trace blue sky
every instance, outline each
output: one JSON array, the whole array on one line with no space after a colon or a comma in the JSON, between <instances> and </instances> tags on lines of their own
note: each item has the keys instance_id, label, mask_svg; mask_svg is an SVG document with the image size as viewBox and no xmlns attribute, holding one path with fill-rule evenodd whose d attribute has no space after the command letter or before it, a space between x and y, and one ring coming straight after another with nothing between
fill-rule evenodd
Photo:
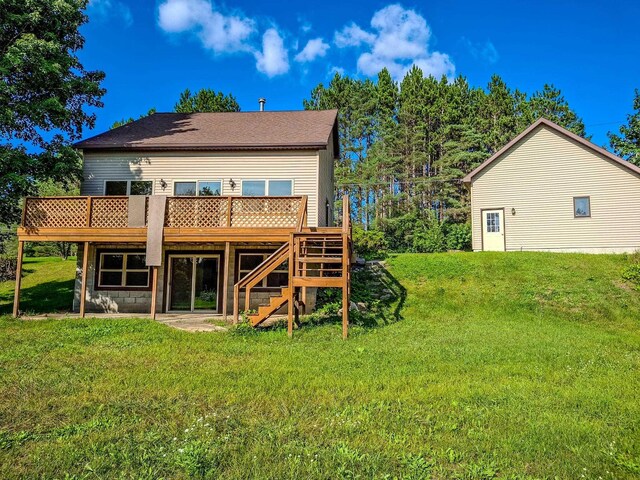
<instances>
[{"instance_id":1,"label":"blue sky","mask_svg":"<svg viewBox=\"0 0 640 480\"><path fill-rule=\"evenodd\" d=\"M312 88L320 82L328 82L336 70L355 76L366 77L386 65L398 79L413 62L434 75L465 75L473 86L485 86L494 72L502 76L509 86L531 93L549 82L560 88L572 107L582 116L595 144L607 144L606 131L617 129L631 111L634 88L640 88L640 32L636 22L640 15L640 1L485 1L435 0L428 2L343 1L305 2L234 0L223 2L205 0L91 0L88 10L90 22L81 29L87 41L80 57L86 68L106 71L104 108L99 110L95 133L106 130L115 120L144 113L151 107L170 112L182 90L207 87L235 95L243 110L257 110L259 97L266 96L268 110L300 109Z\"/></svg>"}]
</instances>

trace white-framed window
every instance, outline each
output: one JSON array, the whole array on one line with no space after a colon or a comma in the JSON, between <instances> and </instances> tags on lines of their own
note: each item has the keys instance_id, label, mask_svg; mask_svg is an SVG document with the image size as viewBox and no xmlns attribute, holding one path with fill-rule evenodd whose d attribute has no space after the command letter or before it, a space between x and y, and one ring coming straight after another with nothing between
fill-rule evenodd
<instances>
[{"instance_id":1,"label":"white-framed window","mask_svg":"<svg viewBox=\"0 0 640 480\"><path fill-rule=\"evenodd\" d=\"M486 212L486 233L500 233L500 214L497 212Z\"/></svg>"},{"instance_id":2,"label":"white-framed window","mask_svg":"<svg viewBox=\"0 0 640 480\"><path fill-rule=\"evenodd\" d=\"M574 217L578 218L583 217L591 217L590 206L590 196L584 196L582 197L573 197L574 209Z\"/></svg>"},{"instance_id":3,"label":"white-framed window","mask_svg":"<svg viewBox=\"0 0 640 480\"><path fill-rule=\"evenodd\" d=\"M272 180L252 179L242 180L241 193L244 196L288 196L293 195L293 180L289 179L276 179Z\"/></svg>"},{"instance_id":4,"label":"white-framed window","mask_svg":"<svg viewBox=\"0 0 640 480\"><path fill-rule=\"evenodd\" d=\"M222 181L218 180L188 180L184 181L174 181L174 196L219 196L222 192Z\"/></svg>"},{"instance_id":5,"label":"white-framed window","mask_svg":"<svg viewBox=\"0 0 640 480\"><path fill-rule=\"evenodd\" d=\"M104 195L112 196L113 195L119 196L130 195L152 195L153 189L153 181L149 180L106 180L104 187Z\"/></svg>"},{"instance_id":6,"label":"white-framed window","mask_svg":"<svg viewBox=\"0 0 640 480\"><path fill-rule=\"evenodd\" d=\"M259 252L242 252L238 254L238 277L235 282L240 280L267 259L273 252ZM288 268L286 260L256 286L258 288L278 288L287 285L288 281Z\"/></svg>"},{"instance_id":7,"label":"white-framed window","mask_svg":"<svg viewBox=\"0 0 640 480\"><path fill-rule=\"evenodd\" d=\"M138 251L132 252L119 251L99 252L98 275L98 287L109 288L147 288L149 285L149 267L146 266L146 256L144 252Z\"/></svg>"}]
</instances>

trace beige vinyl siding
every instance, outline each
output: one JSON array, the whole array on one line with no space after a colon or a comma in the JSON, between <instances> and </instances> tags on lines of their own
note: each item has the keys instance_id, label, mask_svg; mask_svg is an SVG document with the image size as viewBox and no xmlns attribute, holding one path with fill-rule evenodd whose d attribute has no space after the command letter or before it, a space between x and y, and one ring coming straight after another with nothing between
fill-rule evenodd
<instances>
[{"instance_id":1,"label":"beige vinyl siding","mask_svg":"<svg viewBox=\"0 0 640 480\"><path fill-rule=\"evenodd\" d=\"M205 180L222 180L222 195L241 195L241 181L253 179L293 179L293 195L308 195L308 225L318 226L318 151L279 151L275 152L204 153L200 152L151 152L147 154L109 152L84 154L84 179L81 189L82 195L103 195L105 180L153 180L153 193L157 195L173 195L174 181ZM167 182L167 187L163 190L161 186L161 178ZM229 184L231 178L236 184L233 191Z\"/></svg>"},{"instance_id":2,"label":"beige vinyl siding","mask_svg":"<svg viewBox=\"0 0 640 480\"><path fill-rule=\"evenodd\" d=\"M588 148L545 126L540 126L519 142L499 159L474 177L472 185L472 197L473 249L482 251L481 209L505 208L506 250L528 250L610 252L632 251L640 247L640 176ZM573 197L590 196L591 218L574 218Z\"/></svg>"},{"instance_id":3,"label":"beige vinyl siding","mask_svg":"<svg viewBox=\"0 0 640 480\"><path fill-rule=\"evenodd\" d=\"M332 226L335 221L333 217L334 201L334 164L333 133L328 142L328 149L319 151L318 164L318 185L317 194L318 216L319 226ZM330 218L326 218L326 201L329 201Z\"/></svg>"}]
</instances>

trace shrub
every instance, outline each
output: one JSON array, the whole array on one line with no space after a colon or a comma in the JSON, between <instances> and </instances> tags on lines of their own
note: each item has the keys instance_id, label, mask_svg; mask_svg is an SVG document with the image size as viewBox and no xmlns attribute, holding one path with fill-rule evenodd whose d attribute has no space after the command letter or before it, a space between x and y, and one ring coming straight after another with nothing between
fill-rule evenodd
<instances>
[{"instance_id":1,"label":"shrub","mask_svg":"<svg viewBox=\"0 0 640 480\"><path fill-rule=\"evenodd\" d=\"M413 237L415 233L417 225L422 225L423 223L414 211L403 216L380 220L380 228L384 233L384 237L388 244L390 250L397 252L410 251L413 247Z\"/></svg>"},{"instance_id":2,"label":"shrub","mask_svg":"<svg viewBox=\"0 0 640 480\"><path fill-rule=\"evenodd\" d=\"M622 278L628 281L633 284L637 290L640 290L640 264L633 264L623 269L622 274Z\"/></svg>"},{"instance_id":3,"label":"shrub","mask_svg":"<svg viewBox=\"0 0 640 480\"><path fill-rule=\"evenodd\" d=\"M447 244L445 236L443 223L438 220L434 212L432 212L429 216L425 225L417 228L413 237L413 248L414 252L427 253L443 252L447 250Z\"/></svg>"},{"instance_id":4,"label":"shrub","mask_svg":"<svg viewBox=\"0 0 640 480\"><path fill-rule=\"evenodd\" d=\"M359 226L354 226L352 233L354 248L357 253L363 257L368 259L379 258L384 258L388 249L388 243L383 232L376 229L365 230Z\"/></svg>"},{"instance_id":5,"label":"shrub","mask_svg":"<svg viewBox=\"0 0 640 480\"><path fill-rule=\"evenodd\" d=\"M451 250L470 250L471 248L472 236L471 225L467 223L462 224L453 224L449 225L446 239L447 248Z\"/></svg>"},{"instance_id":6,"label":"shrub","mask_svg":"<svg viewBox=\"0 0 640 480\"><path fill-rule=\"evenodd\" d=\"M17 264L17 258L12 258L0 257L0 281L15 280L16 276Z\"/></svg>"}]
</instances>

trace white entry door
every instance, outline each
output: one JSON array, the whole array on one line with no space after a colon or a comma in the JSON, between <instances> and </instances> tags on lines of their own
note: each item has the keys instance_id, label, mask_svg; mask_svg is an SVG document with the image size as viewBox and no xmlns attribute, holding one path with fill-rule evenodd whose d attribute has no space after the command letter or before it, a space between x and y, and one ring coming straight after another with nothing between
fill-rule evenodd
<instances>
[{"instance_id":1,"label":"white entry door","mask_svg":"<svg viewBox=\"0 0 640 480\"><path fill-rule=\"evenodd\" d=\"M482 210L482 231L483 251L505 251L504 213L504 209L498 209L494 210Z\"/></svg>"}]
</instances>

